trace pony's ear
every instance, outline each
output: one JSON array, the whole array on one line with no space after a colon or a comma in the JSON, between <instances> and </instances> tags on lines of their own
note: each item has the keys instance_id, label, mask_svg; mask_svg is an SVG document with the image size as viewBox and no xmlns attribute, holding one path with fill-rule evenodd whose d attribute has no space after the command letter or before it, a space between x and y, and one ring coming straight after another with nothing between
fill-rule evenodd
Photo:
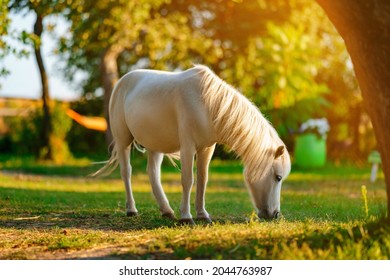
<instances>
[{"instance_id":1,"label":"pony's ear","mask_svg":"<svg viewBox=\"0 0 390 280\"><path fill-rule=\"evenodd\" d=\"M278 147L275 152L275 159L279 158L284 152L285 148L285 147L286 146L282 145Z\"/></svg>"}]
</instances>

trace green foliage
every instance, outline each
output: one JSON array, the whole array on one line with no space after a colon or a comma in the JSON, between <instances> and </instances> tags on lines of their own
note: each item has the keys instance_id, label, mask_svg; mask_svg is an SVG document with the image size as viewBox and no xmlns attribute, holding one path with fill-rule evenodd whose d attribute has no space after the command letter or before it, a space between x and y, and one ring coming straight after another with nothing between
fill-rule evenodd
<instances>
[{"instance_id":1,"label":"green foliage","mask_svg":"<svg viewBox=\"0 0 390 280\"><path fill-rule=\"evenodd\" d=\"M266 103L265 108L269 110L290 107L304 100L316 99L322 94L327 91L326 85L316 83L315 78L320 63L319 56L319 50L314 48L310 43L310 37L305 34L304 27L291 25L279 26L268 24L269 37L265 39L259 55L264 61L261 66L265 82L259 93L262 99L258 104ZM310 116L319 107L313 106Z\"/></svg>"},{"instance_id":2,"label":"green foliage","mask_svg":"<svg viewBox=\"0 0 390 280\"><path fill-rule=\"evenodd\" d=\"M29 116L25 118L13 118L7 119L8 126L13 128L7 136L12 144L9 150L17 154L35 154L39 159L39 155L45 152L40 139L41 139L42 126L43 114L41 108L37 108L32 110ZM67 142L64 141L71 127L71 121L65 112L66 108L61 103L56 103L51 107L52 113L52 119L51 117L53 132L49 139L53 154L53 161L56 163L61 163L65 162L71 158L71 154Z\"/></svg>"},{"instance_id":3,"label":"green foliage","mask_svg":"<svg viewBox=\"0 0 390 280\"><path fill-rule=\"evenodd\" d=\"M18 12L34 11L37 14L43 17L53 14L61 13L67 6L69 1L65 0L9 0L9 5L11 10Z\"/></svg>"},{"instance_id":4,"label":"green foliage","mask_svg":"<svg viewBox=\"0 0 390 280\"><path fill-rule=\"evenodd\" d=\"M222 6L220 0L179 0L172 2L164 8L170 11L179 11L187 16L188 22L193 29L201 31L205 36L212 39L215 47L220 48L219 52L221 55L220 60L214 65L216 70L228 67L234 61L235 57L243 51L253 37L262 37L266 32L266 23L271 22L279 24L288 20L291 12L291 1L281 0L267 1L263 0L253 1L226 1Z\"/></svg>"},{"instance_id":5,"label":"green foliage","mask_svg":"<svg viewBox=\"0 0 390 280\"><path fill-rule=\"evenodd\" d=\"M325 83L319 83L316 79L321 60L319 50L314 46L315 42L306 34L302 26L296 26L289 24L279 26L269 23L267 30L267 36L260 38L253 38L247 48L247 52L237 58L235 68L227 69L223 72L228 79L234 79L239 86L240 90L250 97L271 120L278 130L282 137L286 137L291 130L296 131L301 123L319 113L326 103L323 94L329 91Z\"/></svg>"},{"instance_id":6,"label":"green foliage","mask_svg":"<svg viewBox=\"0 0 390 280\"><path fill-rule=\"evenodd\" d=\"M44 18L49 16L53 16L62 13L67 6L67 0L8 0L9 6L10 11L22 14L23 15L27 13L34 13L36 17ZM37 26L33 25L33 31L19 30L17 34L15 30L12 30L12 39L16 39L20 43L25 44L23 45L37 49L42 44L40 36L35 33ZM17 51L13 49L13 53L18 56L28 56L29 52L25 49ZM38 26L44 30L50 31L54 29L52 25L48 25L46 26Z\"/></svg>"},{"instance_id":7,"label":"green foliage","mask_svg":"<svg viewBox=\"0 0 390 280\"><path fill-rule=\"evenodd\" d=\"M66 110L65 106L59 103L55 103L51 110L51 121L52 131L49 137L49 143L52 153L52 161L55 163L63 163L69 160L72 156L70 152L68 144L65 139L71 127L71 119L66 115L65 110ZM41 145L39 152L40 155L45 154L47 147L42 147ZM43 115L38 114L37 119L38 122L42 123Z\"/></svg>"},{"instance_id":8,"label":"green foliage","mask_svg":"<svg viewBox=\"0 0 390 280\"><path fill-rule=\"evenodd\" d=\"M8 33L8 29L10 22L10 20L8 14L8 4L9 0L0 0L0 23L1 21L0 30L0 49L4 49L5 47L5 43L3 40L2 36L7 35Z\"/></svg>"},{"instance_id":9,"label":"green foliage","mask_svg":"<svg viewBox=\"0 0 390 280\"><path fill-rule=\"evenodd\" d=\"M36 112L30 114L29 118L15 118L5 119L9 127L12 127L12 129L6 137L9 138L12 145L10 148L10 152L17 154L24 154L29 153L38 154L39 148L39 133L41 125L40 119Z\"/></svg>"},{"instance_id":10,"label":"green foliage","mask_svg":"<svg viewBox=\"0 0 390 280\"><path fill-rule=\"evenodd\" d=\"M41 17L43 19L48 16L60 14L64 9L67 5L65 0L8 0L9 4L9 9L14 12L22 14L33 12L37 17ZM16 31L12 30L12 39L16 39L20 43L26 46L36 49L42 44L40 36L35 34L35 30L36 26L34 24L33 31L21 30L16 34ZM18 56L28 56L29 52L25 49L23 49L18 51L13 49L13 53ZM47 27L49 31L53 29L49 24ZM43 25L41 29L45 29Z\"/></svg>"},{"instance_id":11,"label":"green foliage","mask_svg":"<svg viewBox=\"0 0 390 280\"><path fill-rule=\"evenodd\" d=\"M60 138L64 139L69 131L71 127L71 121L67 115L66 116L66 111L67 105L56 102L54 106L52 107L52 111L53 113L52 118L53 134Z\"/></svg>"},{"instance_id":12,"label":"green foliage","mask_svg":"<svg viewBox=\"0 0 390 280\"><path fill-rule=\"evenodd\" d=\"M10 21L8 14L8 0L0 0L0 78L5 76L10 73L9 72L5 66L3 66L3 58L7 55L9 51L9 47L7 45L5 40L4 39L8 32ZM0 87L1 89L1 85L0 83Z\"/></svg>"}]
</instances>

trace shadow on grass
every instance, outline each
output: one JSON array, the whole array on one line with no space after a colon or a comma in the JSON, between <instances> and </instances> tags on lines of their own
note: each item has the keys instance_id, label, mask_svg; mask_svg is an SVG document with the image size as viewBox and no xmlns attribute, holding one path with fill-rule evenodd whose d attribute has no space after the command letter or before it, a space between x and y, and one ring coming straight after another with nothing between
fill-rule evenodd
<instances>
[{"instance_id":1,"label":"shadow on grass","mask_svg":"<svg viewBox=\"0 0 390 280\"><path fill-rule=\"evenodd\" d=\"M76 192L36 190L2 187L0 190L0 228L33 229L71 228L80 229L105 230L121 232L135 230L147 230L165 227L173 227L179 225L178 221L161 217L158 206L150 192L134 192L135 199L137 203L137 207L139 211L139 215L134 217L127 217L125 213L125 207L124 202L125 196L124 192ZM225 219L224 217L215 219L218 223L231 222L236 223L245 222L245 211L249 211L251 206L248 198L248 207L236 207L230 205L229 200L225 201L226 205L221 205L217 203L215 207L227 208L230 207L235 215ZM173 209L178 209L181 193L168 193ZM218 194L211 194L210 201L218 201ZM246 197L247 193L241 194Z\"/></svg>"},{"instance_id":2,"label":"shadow on grass","mask_svg":"<svg viewBox=\"0 0 390 280\"><path fill-rule=\"evenodd\" d=\"M165 226L172 226L173 222L159 217L157 206L152 202L150 198L145 198L153 205L146 205L145 211L136 217L126 217L123 200L124 200L124 193L120 192L87 192L89 193L37 190L31 190L11 188L2 188L0 195L0 227L5 228L30 229L50 229L55 227L64 228L77 228L82 229L105 230L123 231L143 229L150 229ZM138 200L144 200L145 193L137 193ZM141 208L145 208L141 202ZM146 215L149 219L144 219Z\"/></svg>"},{"instance_id":3,"label":"shadow on grass","mask_svg":"<svg viewBox=\"0 0 390 280\"><path fill-rule=\"evenodd\" d=\"M390 222L386 217L381 219L368 222L363 225L358 225L347 228L336 227L331 230L324 232L317 230L307 232L303 234L295 234L278 238L270 238L266 236L263 238L247 238L237 244L228 243L213 245L207 244L187 247L185 243L171 244L171 251L163 250L161 251L157 250L143 254L137 254L130 252L120 252L126 250L126 247L107 248L95 251L90 254L84 252L82 257L76 255L68 259L104 259L108 260L133 259L153 259L157 260L172 259L222 259L226 260L243 259L339 259L349 260L389 259L390 255Z\"/></svg>"}]
</instances>

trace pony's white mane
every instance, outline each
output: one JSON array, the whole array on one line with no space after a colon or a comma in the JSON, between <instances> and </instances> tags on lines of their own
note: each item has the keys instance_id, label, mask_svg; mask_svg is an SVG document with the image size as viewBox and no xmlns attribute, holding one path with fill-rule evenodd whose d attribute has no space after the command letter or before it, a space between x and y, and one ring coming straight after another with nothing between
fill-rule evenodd
<instances>
[{"instance_id":1,"label":"pony's white mane","mask_svg":"<svg viewBox=\"0 0 390 280\"><path fill-rule=\"evenodd\" d=\"M241 158L245 166L248 177L253 180L258 180L265 174L267 174L273 163L276 148L281 145L284 145L275 130L260 112L258 108L239 92L221 79L205 66L198 65L194 67L201 73L201 83L202 97L213 121L213 123L219 142L228 146Z\"/></svg>"}]
</instances>

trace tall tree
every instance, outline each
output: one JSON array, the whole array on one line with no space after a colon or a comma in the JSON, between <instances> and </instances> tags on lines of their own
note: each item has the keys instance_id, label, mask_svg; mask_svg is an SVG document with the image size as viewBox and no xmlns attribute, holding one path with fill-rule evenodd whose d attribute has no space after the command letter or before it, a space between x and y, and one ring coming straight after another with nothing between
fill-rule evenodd
<instances>
[{"instance_id":1,"label":"tall tree","mask_svg":"<svg viewBox=\"0 0 390 280\"><path fill-rule=\"evenodd\" d=\"M43 147L45 147L44 154L40 155L45 159L52 159L53 157L52 151L50 143L50 135L52 131L50 108L49 102L50 102L49 82L48 79L47 74L42 55L41 47L43 27L43 19L45 15L43 13L35 11L36 15L36 20L34 25L33 34L37 37L34 46L34 50L35 56L40 74L41 79L42 91L43 116L42 133Z\"/></svg>"},{"instance_id":2,"label":"tall tree","mask_svg":"<svg viewBox=\"0 0 390 280\"><path fill-rule=\"evenodd\" d=\"M390 108L390 89L389 85L390 75L390 2L386 0L364 1L366 0L340 0L336 1L316 0L323 8L343 38L354 65L355 72L362 92L366 108L371 118L382 158L383 167L387 189L388 214L390 211L390 146L388 145L390 137L390 128L389 124Z\"/></svg>"},{"instance_id":3,"label":"tall tree","mask_svg":"<svg viewBox=\"0 0 390 280\"><path fill-rule=\"evenodd\" d=\"M52 125L50 109L50 94L48 77L42 54L42 34L44 30L44 25L43 21L46 16L51 15L58 12L61 6L59 1L41 0L10 0L9 5L10 9L16 12L21 12L26 13L31 12L35 14L35 22L33 28L33 32L30 34L24 31L22 37L24 42L28 42L32 44L41 79L42 93L41 99L42 99L43 118L42 123L40 157L47 160L53 159L53 153L50 141L50 138L53 130Z\"/></svg>"}]
</instances>

